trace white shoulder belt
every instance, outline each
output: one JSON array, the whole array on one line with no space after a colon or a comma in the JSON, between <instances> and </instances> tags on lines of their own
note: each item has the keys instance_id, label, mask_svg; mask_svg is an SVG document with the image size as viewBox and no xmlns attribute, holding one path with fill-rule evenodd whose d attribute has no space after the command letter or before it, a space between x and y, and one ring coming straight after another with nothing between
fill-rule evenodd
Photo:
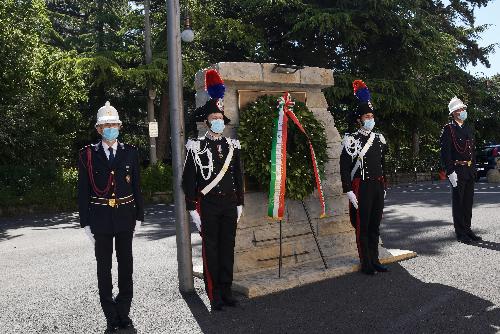
<instances>
[{"instance_id":1,"label":"white shoulder belt","mask_svg":"<svg viewBox=\"0 0 500 334\"><path fill-rule=\"evenodd\" d=\"M203 189L201 191L202 194L205 195L213 189L221 180L224 176L228 169L233 155L234 149L234 142L229 138L225 138L228 144L229 148L229 152L227 156L223 166L221 170L217 176Z\"/></svg>"}]
</instances>

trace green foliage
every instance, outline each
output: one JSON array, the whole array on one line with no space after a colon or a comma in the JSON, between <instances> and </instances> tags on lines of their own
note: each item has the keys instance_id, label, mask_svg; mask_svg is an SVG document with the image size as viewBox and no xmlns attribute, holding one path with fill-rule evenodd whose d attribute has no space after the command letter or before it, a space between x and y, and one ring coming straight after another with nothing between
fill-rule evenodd
<instances>
[{"instance_id":1,"label":"green foliage","mask_svg":"<svg viewBox=\"0 0 500 334\"><path fill-rule=\"evenodd\" d=\"M141 171L141 187L144 195L149 197L155 192L172 192L172 167L159 162L157 164L149 166Z\"/></svg>"},{"instance_id":2,"label":"green foliage","mask_svg":"<svg viewBox=\"0 0 500 334\"><path fill-rule=\"evenodd\" d=\"M33 212L45 212L77 210L77 187L78 171L75 167L63 168L52 164L41 167L13 166L0 166L0 200L0 211L7 215L26 212L26 208ZM170 194L172 190L172 170L170 166L160 163L150 166L141 170L141 188L146 202L151 202L154 192L163 192Z\"/></svg>"},{"instance_id":3,"label":"green foliage","mask_svg":"<svg viewBox=\"0 0 500 334\"><path fill-rule=\"evenodd\" d=\"M238 134L242 147L242 158L246 174L256 179L259 186L265 191L269 190L270 177L272 140L274 129L274 119L278 116L277 97L265 95L259 98L254 102L245 107L240 114L240 121L238 129ZM290 119L288 125L287 152L287 166L286 197L293 199L302 199L314 192L315 180L312 170L312 162L308 142L305 136ZM322 124L317 121L304 103L297 102L294 107L294 112L309 136L313 145L321 174L327 159L325 133Z\"/></svg>"},{"instance_id":4,"label":"green foliage","mask_svg":"<svg viewBox=\"0 0 500 334\"><path fill-rule=\"evenodd\" d=\"M44 212L67 210L75 210L77 206L77 172L76 168L69 168L65 169L52 165L42 167L10 166L4 166L0 167L0 182L4 185L0 191L0 209L8 213L10 212L15 213L18 208L23 208L27 207L35 211Z\"/></svg>"}]
</instances>

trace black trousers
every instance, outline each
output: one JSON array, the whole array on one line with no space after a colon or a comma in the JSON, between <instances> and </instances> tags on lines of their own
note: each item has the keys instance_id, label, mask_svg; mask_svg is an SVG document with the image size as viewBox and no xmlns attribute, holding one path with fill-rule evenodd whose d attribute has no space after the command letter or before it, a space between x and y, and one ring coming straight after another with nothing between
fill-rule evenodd
<instances>
[{"instance_id":1,"label":"black trousers","mask_svg":"<svg viewBox=\"0 0 500 334\"><path fill-rule=\"evenodd\" d=\"M132 248L133 232L131 231L115 234L117 235L99 234L95 234L95 253L97 264L97 272L99 295L102 309L109 324L116 324L120 322L130 322L129 314L133 293L133 263ZM115 246L118 265L118 282L119 292L116 298L113 299L112 289L113 291L111 268L112 270L113 238L115 239Z\"/></svg>"},{"instance_id":2,"label":"black trousers","mask_svg":"<svg viewBox=\"0 0 500 334\"><path fill-rule=\"evenodd\" d=\"M374 264L379 264L378 253L378 246L380 233L379 229L384 207L384 185L382 181L378 180L362 180L358 178L352 181L352 187L358 201L358 209L355 209L353 205L349 202L350 216L351 223L356 231L356 238L358 253L362 267L372 269Z\"/></svg>"},{"instance_id":3,"label":"black trousers","mask_svg":"<svg viewBox=\"0 0 500 334\"><path fill-rule=\"evenodd\" d=\"M214 197L206 196L201 199L200 208L200 214L202 225L202 253L204 269L204 279L206 291L210 301L231 293L231 287L233 279L234 251L237 222L237 213L236 198L226 196Z\"/></svg>"},{"instance_id":4,"label":"black trousers","mask_svg":"<svg viewBox=\"0 0 500 334\"><path fill-rule=\"evenodd\" d=\"M474 183L475 181L472 173L466 170L471 167L460 166L462 169L457 171L458 180L457 187L452 188L452 209L454 226L457 237L464 236L471 232L471 227L472 211L474 192Z\"/></svg>"}]
</instances>

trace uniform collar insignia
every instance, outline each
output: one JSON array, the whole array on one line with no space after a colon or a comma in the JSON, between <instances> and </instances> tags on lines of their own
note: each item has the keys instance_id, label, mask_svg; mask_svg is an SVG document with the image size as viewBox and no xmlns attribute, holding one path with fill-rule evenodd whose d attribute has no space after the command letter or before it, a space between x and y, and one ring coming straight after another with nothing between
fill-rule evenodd
<instances>
[{"instance_id":1,"label":"uniform collar insignia","mask_svg":"<svg viewBox=\"0 0 500 334\"><path fill-rule=\"evenodd\" d=\"M222 139L223 138L224 138L223 136L215 137L210 134L211 133L207 131L207 133L205 135L206 138L211 140L214 141L218 141Z\"/></svg>"},{"instance_id":2,"label":"uniform collar insignia","mask_svg":"<svg viewBox=\"0 0 500 334\"><path fill-rule=\"evenodd\" d=\"M368 131L362 128L361 127L358 131L358 133L359 133L365 136L369 136L371 132L372 131Z\"/></svg>"}]
</instances>

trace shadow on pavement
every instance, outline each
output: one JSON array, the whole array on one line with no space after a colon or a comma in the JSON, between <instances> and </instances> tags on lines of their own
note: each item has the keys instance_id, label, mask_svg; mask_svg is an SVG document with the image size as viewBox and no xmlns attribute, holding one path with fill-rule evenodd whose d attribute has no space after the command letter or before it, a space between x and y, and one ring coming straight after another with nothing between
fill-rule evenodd
<instances>
[{"instance_id":1,"label":"shadow on pavement","mask_svg":"<svg viewBox=\"0 0 500 334\"><path fill-rule=\"evenodd\" d=\"M381 233L384 246L389 248L404 249L415 251L419 254L432 255L438 254L443 247L450 243L457 242L453 231L453 226L450 222L436 219L432 220L418 220L411 216L403 216L396 214L396 210L390 209L385 209L381 229ZM443 229L443 233L429 233L434 232L439 229Z\"/></svg>"},{"instance_id":2,"label":"shadow on pavement","mask_svg":"<svg viewBox=\"0 0 500 334\"><path fill-rule=\"evenodd\" d=\"M80 228L78 217L78 213L59 213L55 214L43 214L11 218L0 218L0 242L12 239L13 238L21 236L23 234L19 234L12 236L8 233L8 230L12 230L24 228L30 228L34 230L63 229L75 229Z\"/></svg>"},{"instance_id":3,"label":"shadow on pavement","mask_svg":"<svg viewBox=\"0 0 500 334\"><path fill-rule=\"evenodd\" d=\"M62 229L80 229L79 217L77 212L72 212L68 213L46 214L33 215L13 218L0 218L0 242L21 236L23 234L18 234L13 236L9 234L8 230L15 230L23 228L29 228L33 230ZM175 228L174 205L157 204L145 207L145 221L141 229L137 234L138 237L145 237L151 240L157 240L170 237L175 235ZM195 227L192 225L193 231L195 231Z\"/></svg>"},{"instance_id":4,"label":"shadow on pavement","mask_svg":"<svg viewBox=\"0 0 500 334\"><path fill-rule=\"evenodd\" d=\"M240 298L240 306L236 308L227 308L222 312L210 313L198 295L185 295L185 300L204 333L480 333L485 334L496 333L500 325L500 309L491 302L455 288L439 284L425 283L415 278L399 265L395 264L390 266L391 272L370 277L357 273L255 299Z\"/></svg>"},{"instance_id":5,"label":"shadow on pavement","mask_svg":"<svg viewBox=\"0 0 500 334\"><path fill-rule=\"evenodd\" d=\"M144 237L150 240L157 240L175 236L176 232L175 221L174 205L156 204L146 208L145 213L145 221L140 231L136 235L139 237ZM195 225L189 221L189 225L191 233L197 232Z\"/></svg>"},{"instance_id":6,"label":"shadow on pavement","mask_svg":"<svg viewBox=\"0 0 500 334\"><path fill-rule=\"evenodd\" d=\"M474 246L487 249L496 251L500 251L500 243L489 241L484 240L470 244L473 246Z\"/></svg>"}]
</instances>

